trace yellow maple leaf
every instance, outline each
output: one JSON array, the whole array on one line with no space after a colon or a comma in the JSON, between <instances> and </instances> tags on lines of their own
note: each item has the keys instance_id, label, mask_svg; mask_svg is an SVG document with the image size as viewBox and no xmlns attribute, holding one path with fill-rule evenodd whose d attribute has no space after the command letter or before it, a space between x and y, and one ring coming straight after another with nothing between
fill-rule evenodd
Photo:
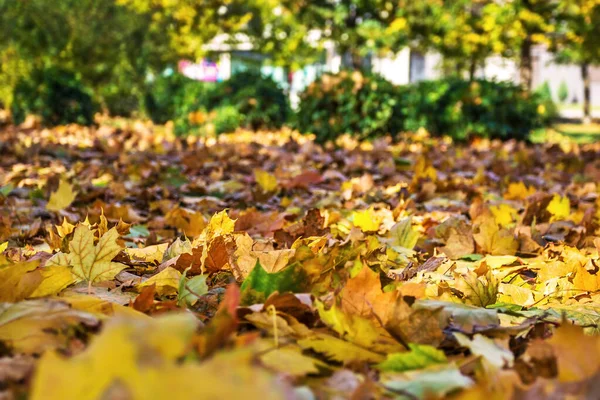
<instances>
[{"instance_id":1,"label":"yellow maple leaf","mask_svg":"<svg viewBox=\"0 0 600 400\"><path fill-rule=\"evenodd\" d=\"M324 303L317 301L315 305L324 324L325 324L340 335L343 339L367 349L377 352L387 353L401 350L402 346L395 341L379 323L356 315L346 313L335 305L326 311Z\"/></svg>"},{"instance_id":2,"label":"yellow maple leaf","mask_svg":"<svg viewBox=\"0 0 600 400\"><path fill-rule=\"evenodd\" d=\"M152 285L156 285L156 290L159 295L167 295L176 294L179 288L179 284L181 279L181 273L177 270L171 267L167 267L162 271L137 286L139 288Z\"/></svg>"},{"instance_id":3,"label":"yellow maple leaf","mask_svg":"<svg viewBox=\"0 0 600 400\"><path fill-rule=\"evenodd\" d=\"M35 261L10 265L3 267L0 271L0 302L14 302L22 300L30 296L36 288L41 282L42 276L33 272L37 267L39 262Z\"/></svg>"},{"instance_id":4,"label":"yellow maple leaf","mask_svg":"<svg viewBox=\"0 0 600 400\"><path fill-rule=\"evenodd\" d=\"M371 351L350 342L342 340L330 335L319 333L319 334L298 340L298 345L305 349L309 349L322 354L333 360L346 363L357 362L370 362L375 363L383 361L385 357L381 354Z\"/></svg>"},{"instance_id":5,"label":"yellow maple leaf","mask_svg":"<svg viewBox=\"0 0 600 400\"><path fill-rule=\"evenodd\" d=\"M584 290L594 292L600 290L600 274L592 274L582 265L577 264L575 267L575 275L573 279L573 284L574 288L580 290Z\"/></svg>"},{"instance_id":6,"label":"yellow maple leaf","mask_svg":"<svg viewBox=\"0 0 600 400\"><path fill-rule=\"evenodd\" d=\"M163 243L161 244L153 245L142 248L126 248L125 251L131 258L136 260L140 260L151 263L158 263L162 262L165 252L170 245L167 243Z\"/></svg>"},{"instance_id":7,"label":"yellow maple leaf","mask_svg":"<svg viewBox=\"0 0 600 400\"><path fill-rule=\"evenodd\" d=\"M508 200L524 200L536 192L534 187L528 187L522 182L516 182L509 185L507 190L504 195L504 198Z\"/></svg>"},{"instance_id":8,"label":"yellow maple leaf","mask_svg":"<svg viewBox=\"0 0 600 400\"><path fill-rule=\"evenodd\" d=\"M477 244L483 252L494 255L514 255L518 248L519 244L512 233L505 229L501 229L494 219L490 217L482 217L475 224L473 236Z\"/></svg>"},{"instance_id":9,"label":"yellow maple leaf","mask_svg":"<svg viewBox=\"0 0 600 400\"><path fill-rule=\"evenodd\" d=\"M548 341L552 348L557 359L558 371L558 379L562 382L581 382L597 374L600 369L600 339L596 336L592 336L584 334L584 328L566 322L557 329L552 337Z\"/></svg>"},{"instance_id":10,"label":"yellow maple leaf","mask_svg":"<svg viewBox=\"0 0 600 400\"><path fill-rule=\"evenodd\" d=\"M500 294L498 298L498 302L510 303L520 305L526 307L532 306L535 302L534 292L530 289L526 287L513 284L500 283L499 288Z\"/></svg>"},{"instance_id":11,"label":"yellow maple leaf","mask_svg":"<svg viewBox=\"0 0 600 400\"><path fill-rule=\"evenodd\" d=\"M202 233L201 237L197 239L207 241L217 236L232 233L234 232L235 224L236 220L231 219L227 213L227 209L222 211L214 214L211 218L208 224ZM194 244L194 248L197 241L195 239Z\"/></svg>"},{"instance_id":12,"label":"yellow maple leaf","mask_svg":"<svg viewBox=\"0 0 600 400\"><path fill-rule=\"evenodd\" d=\"M89 286L96 283L113 279L120 271L126 268L124 264L112 262L112 260L121 250L121 246L118 244L119 234L115 227L111 228L108 232L101 237L96 245L94 245L94 233L90 228L80 223L75 229L73 238L69 244L70 251L68 254L62 253L58 253L48 260L45 266L56 266L71 267L71 271L74 277L78 280L88 282Z\"/></svg>"},{"instance_id":13,"label":"yellow maple leaf","mask_svg":"<svg viewBox=\"0 0 600 400\"><path fill-rule=\"evenodd\" d=\"M48 202L46 208L51 211L59 211L67 208L75 199L78 193L73 190L73 186L66 180L61 180L58 187L57 191L52 193Z\"/></svg>"},{"instance_id":14,"label":"yellow maple leaf","mask_svg":"<svg viewBox=\"0 0 600 400\"><path fill-rule=\"evenodd\" d=\"M46 266L37 270L40 274L42 278L41 282L29 297L33 298L49 296L59 293L70 285L75 282L75 279L70 268L62 266L53 266L55 267Z\"/></svg>"},{"instance_id":15,"label":"yellow maple leaf","mask_svg":"<svg viewBox=\"0 0 600 400\"><path fill-rule=\"evenodd\" d=\"M382 221L382 216L375 213L376 212L371 208L365 210L359 211L354 211L352 215L352 220L354 225L359 228L364 232L377 232Z\"/></svg>"},{"instance_id":16,"label":"yellow maple leaf","mask_svg":"<svg viewBox=\"0 0 600 400\"><path fill-rule=\"evenodd\" d=\"M547 207L547 211L551 213L552 217L552 221L563 220L570 216L570 202L567 196L563 197L557 194L555 194L550 202Z\"/></svg>"},{"instance_id":17,"label":"yellow maple leaf","mask_svg":"<svg viewBox=\"0 0 600 400\"><path fill-rule=\"evenodd\" d=\"M491 206L490 209L495 219L496 223L503 227L507 227L514 224L518 216L518 211L514 208L507 204L498 204L500 205Z\"/></svg>"},{"instance_id":18,"label":"yellow maple leaf","mask_svg":"<svg viewBox=\"0 0 600 400\"><path fill-rule=\"evenodd\" d=\"M272 400L285 398L284 384L277 381L275 376L264 369L256 367L253 363L254 353L249 349L245 349L221 353L200 364L184 357L190 347L197 324L196 318L189 314L178 314L157 319L139 320L117 320L107 325L84 352L70 358L65 358L55 352L46 352L40 360L33 382L31 396L32 400L47 399L68 399L89 400L103 398L115 398L124 394L131 400L168 398L173 400L194 398L203 399L250 399Z\"/></svg>"},{"instance_id":19,"label":"yellow maple leaf","mask_svg":"<svg viewBox=\"0 0 600 400\"><path fill-rule=\"evenodd\" d=\"M263 192L267 193L276 191L278 187L278 183L276 177L266 171L259 169L255 169L254 172L255 182L259 185Z\"/></svg>"}]
</instances>

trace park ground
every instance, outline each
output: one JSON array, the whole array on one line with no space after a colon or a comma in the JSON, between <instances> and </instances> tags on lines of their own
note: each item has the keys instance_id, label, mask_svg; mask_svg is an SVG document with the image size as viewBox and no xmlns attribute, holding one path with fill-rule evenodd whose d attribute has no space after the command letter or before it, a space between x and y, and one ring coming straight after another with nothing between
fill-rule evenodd
<instances>
[{"instance_id":1,"label":"park ground","mask_svg":"<svg viewBox=\"0 0 600 400\"><path fill-rule=\"evenodd\" d=\"M394 141L385 137L366 143L346 137L324 147L291 130L252 132L242 130L214 138L175 139L168 129L134 120L111 120L98 127L63 126L50 129L6 127L0 131L0 236L1 362L5 394L34 398L274 398L478 398L594 396L600 365L600 340L594 335L600 322L598 263L600 202L598 192L600 144L586 142L599 133L596 126L558 125L543 134L543 143L503 142L478 139L468 145L431 137L424 131Z\"/></svg>"}]
</instances>

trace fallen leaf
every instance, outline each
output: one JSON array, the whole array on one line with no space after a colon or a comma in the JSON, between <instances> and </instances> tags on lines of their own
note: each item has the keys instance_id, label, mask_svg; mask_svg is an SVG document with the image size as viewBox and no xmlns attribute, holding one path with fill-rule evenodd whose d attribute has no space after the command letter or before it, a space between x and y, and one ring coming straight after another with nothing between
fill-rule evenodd
<instances>
[{"instance_id":1,"label":"fallen leaf","mask_svg":"<svg viewBox=\"0 0 600 400\"><path fill-rule=\"evenodd\" d=\"M111 260L121 251L121 247L118 243L119 234L114 227L101 237L96 245L94 245L94 234L87 226L80 224L75 228L73 238L69 244L70 251L68 254L58 253L47 262L46 266L70 266L73 275L79 280L88 282L89 287L93 284L113 279L119 272L126 268L126 265L114 262Z\"/></svg>"},{"instance_id":2,"label":"fallen leaf","mask_svg":"<svg viewBox=\"0 0 600 400\"><path fill-rule=\"evenodd\" d=\"M398 292L392 292L384 293L382 290L379 275L366 266L364 264L358 275L348 280L348 281L340 293L341 301L341 309L346 313L353 314L377 320L384 324L388 321L393 310L392 305L395 303L398 296Z\"/></svg>"},{"instance_id":3,"label":"fallen leaf","mask_svg":"<svg viewBox=\"0 0 600 400\"><path fill-rule=\"evenodd\" d=\"M401 372L429 367L429 366L439 364L444 364L448 362L444 352L439 350L432 346L415 344L409 344L410 349L408 352L388 354L385 361L378 364L377 368L385 372Z\"/></svg>"},{"instance_id":4,"label":"fallen leaf","mask_svg":"<svg viewBox=\"0 0 600 400\"><path fill-rule=\"evenodd\" d=\"M61 178L57 191L52 193L47 204L46 208L51 211L60 211L70 206L77 196L77 192L73 191L73 186L67 181L62 179Z\"/></svg>"},{"instance_id":5,"label":"fallen leaf","mask_svg":"<svg viewBox=\"0 0 600 400\"><path fill-rule=\"evenodd\" d=\"M476 221L473 236L476 243L481 248L483 252L494 255L514 255L518 249L519 243L512 234L508 230L500 228L493 218L482 217L483 221Z\"/></svg>"},{"instance_id":6,"label":"fallen leaf","mask_svg":"<svg viewBox=\"0 0 600 400\"><path fill-rule=\"evenodd\" d=\"M396 392L405 392L418 399L440 399L445 398L451 393L460 389L464 389L473 385L473 381L460 373L459 369L451 365L441 367L436 369L406 372L402 375L384 378L383 383L384 386Z\"/></svg>"},{"instance_id":7,"label":"fallen leaf","mask_svg":"<svg viewBox=\"0 0 600 400\"><path fill-rule=\"evenodd\" d=\"M67 360L56 353L47 352L40 361L33 382L32 399L95 399L103 397L111 398L125 393L131 399L166 398L174 399L214 398L281 399L284 393L282 385L276 382L267 371L257 368L250 363L252 354L244 350L220 354L201 364L177 361L186 352L197 326L196 320L190 315L181 314L148 321L116 321L108 325L84 352Z\"/></svg>"},{"instance_id":8,"label":"fallen leaf","mask_svg":"<svg viewBox=\"0 0 600 400\"><path fill-rule=\"evenodd\" d=\"M171 267L168 267L162 271L143 282L137 285L138 288L142 288L154 285L157 294L161 296L177 294L180 286L180 282L182 275L179 271Z\"/></svg>"},{"instance_id":9,"label":"fallen leaf","mask_svg":"<svg viewBox=\"0 0 600 400\"><path fill-rule=\"evenodd\" d=\"M278 184L277 180L274 176L267 172L263 170L259 169L254 169L254 175L256 183L258 184L262 191L266 193L274 192L278 189Z\"/></svg>"}]
</instances>

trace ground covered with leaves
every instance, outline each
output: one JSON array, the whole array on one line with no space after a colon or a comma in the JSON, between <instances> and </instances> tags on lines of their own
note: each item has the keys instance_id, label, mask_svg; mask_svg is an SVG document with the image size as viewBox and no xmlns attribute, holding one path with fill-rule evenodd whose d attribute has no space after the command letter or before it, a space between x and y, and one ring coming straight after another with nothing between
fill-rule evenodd
<instances>
[{"instance_id":1,"label":"ground covered with leaves","mask_svg":"<svg viewBox=\"0 0 600 400\"><path fill-rule=\"evenodd\" d=\"M596 398L600 390L600 321L599 220L600 145L531 145L482 141L466 146L418 134L396 143L386 140L360 144L347 139L326 148L292 132L238 133L207 140L176 140L164 131L138 123L119 128L107 125L97 128L61 127L50 130L8 127L0 131L0 385L2 398L63 399L274 399L465 398Z\"/></svg>"}]
</instances>

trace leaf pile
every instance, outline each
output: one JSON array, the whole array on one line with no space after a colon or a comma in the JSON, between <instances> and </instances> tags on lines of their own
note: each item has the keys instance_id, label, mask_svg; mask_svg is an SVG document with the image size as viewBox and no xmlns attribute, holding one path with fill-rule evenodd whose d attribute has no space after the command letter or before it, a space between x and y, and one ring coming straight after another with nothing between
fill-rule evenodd
<instances>
[{"instance_id":1,"label":"leaf pile","mask_svg":"<svg viewBox=\"0 0 600 400\"><path fill-rule=\"evenodd\" d=\"M311 398L485 398L594 397L600 372L600 217L598 145L535 145L481 141L464 147L421 133L396 144L384 139L367 144L341 138L338 147L325 148L291 131L250 133L242 131L215 139L178 141L161 129L137 123L119 128L109 124L94 128L67 126L46 130L7 127L0 134L0 386L7 398L59 399L234 398L264 399Z\"/></svg>"}]
</instances>

